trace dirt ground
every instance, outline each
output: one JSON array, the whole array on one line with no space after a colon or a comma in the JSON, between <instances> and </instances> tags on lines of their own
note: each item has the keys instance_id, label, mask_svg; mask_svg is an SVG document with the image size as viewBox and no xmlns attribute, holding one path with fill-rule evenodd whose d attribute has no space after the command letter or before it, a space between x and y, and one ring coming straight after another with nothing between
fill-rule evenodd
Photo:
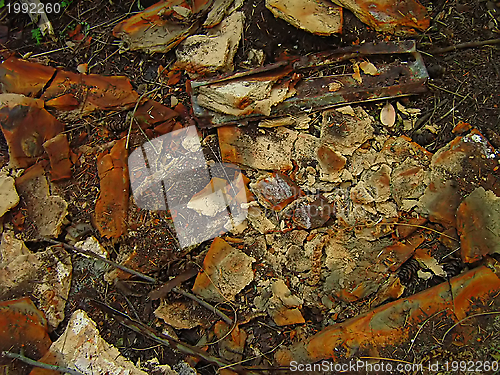
<instances>
[{"instance_id":1,"label":"dirt ground","mask_svg":"<svg viewBox=\"0 0 500 375\"><path fill-rule=\"evenodd\" d=\"M437 49L466 42L500 38L500 3L481 0L437 0L421 2L430 9L431 26L427 31L416 36L417 48L422 53L431 78L428 93L401 99L407 107L422 109L416 128L405 132L402 127L394 127L391 135L406 135L433 153L456 137L451 131L459 121L467 122L480 130L496 148L500 148L500 44L463 49L444 53L432 53ZM7 14L5 8L0 11L0 24L8 27L8 34L1 46L22 56L36 58L45 64L76 72L78 64L87 63L91 73L107 75L126 75L140 95L158 86L156 79L159 66L167 66L175 61L175 52L149 55L141 52L122 52L112 33L113 26L120 20L139 10L137 0L89 1L75 0L61 15L51 18L58 39L37 44L31 36L33 26L27 16ZM151 286L135 281L123 281L112 287L102 280L102 270L97 269L89 262L74 268L72 288L66 306L66 320L50 335L54 341L62 333L73 311L83 308L98 325L102 337L135 363L157 357L161 364L174 364L185 357L163 345L158 344L122 326L88 301L94 297L158 329L159 325L153 313L160 303L147 298ZM343 36L319 37L297 29L272 15L265 7L264 0L247 0L243 8L247 19L242 42L234 59L237 70L250 48L264 49L267 63L276 62L283 54L302 55L332 49L360 42L382 40L388 37L369 29L346 10ZM166 280L181 273L194 262L201 264L210 244L205 243L190 251L180 252L167 228L168 215L160 212L146 212L132 207L129 212L132 221L141 223L134 231L135 235L114 242L100 238L96 229L88 228L116 258L119 253L134 246L146 249L151 257L159 260L154 276L160 280ZM416 363L434 359L475 360L492 360L500 357L500 340L497 317L484 317L483 338L466 347L444 346L433 338L445 331L442 325L421 331L418 343L411 353L396 353L393 357ZM72 148L103 145L126 134L128 122L124 113L97 113L65 124ZM74 169L75 178L58 186L69 205L71 223L92 223L94 202L97 198L99 183L95 161L90 161ZM290 328L273 326L267 318L250 320L244 327L255 338L251 345L247 345L243 358L253 356L252 346L263 352L291 343ZM444 281L437 277L424 281L416 276L417 266L410 259L398 272L406 288L404 298ZM184 73L179 83L171 87L164 86L157 92L156 100L169 104L172 94L189 109L191 105L185 86L187 78ZM307 323L300 331L304 338L324 328L324 312L317 309L305 307L302 312ZM203 333L199 328L176 331L180 340L196 345ZM341 322L364 311L362 302L352 304L340 312L336 322ZM451 275L457 275L467 269L457 254L452 254L446 263ZM93 36L89 44L72 40L70 34L78 24L83 25L84 35ZM378 103L365 103L363 108L376 118L380 110ZM8 158L6 140L0 140L0 159L5 164ZM200 364L196 370L201 374L215 374L214 366ZM131 136L131 149L146 141L139 132ZM270 365L273 361L264 359L251 361L247 365ZM42 245L29 240L26 245L33 251L41 250ZM436 253L441 256L450 251L441 244ZM230 316L233 312L228 306L220 305L220 309ZM139 5L146 8L155 0L142 0ZM256 291L250 290L246 295L248 301L252 301ZM239 314L250 313L250 307L241 306ZM204 135L216 134L216 130L204 130ZM205 317L214 321L214 315L207 311ZM172 300L184 298L171 292ZM8 214L14 216L22 206ZM70 41L75 48L65 48ZM194 278L185 285L191 288ZM467 373L446 371L440 373ZM274 369L271 373L283 373Z\"/></svg>"}]
</instances>

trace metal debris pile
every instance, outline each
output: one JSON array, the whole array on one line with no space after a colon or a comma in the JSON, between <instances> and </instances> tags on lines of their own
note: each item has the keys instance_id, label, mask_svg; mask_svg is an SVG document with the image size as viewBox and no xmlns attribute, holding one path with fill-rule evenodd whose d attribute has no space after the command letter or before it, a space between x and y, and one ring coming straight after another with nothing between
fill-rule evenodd
<instances>
[{"instance_id":1,"label":"metal debris pile","mask_svg":"<svg viewBox=\"0 0 500 375\"><path fill-rule=\"evenodd\" d=\"M3 230L0 246L0 324L10 340L0 343L0 351L15 352L30 342L26 356L54 366L86 373L104 372L140 374L155 370L168 374L193 372L199 360L216 365L226 374L271 366L288 366L292 360L310 364L325 359L343 360L365 356L405 356L405 347L431 316L438 316L450 327L441 338L463 345L476 337L470 326L457 324L472 315L498 308L500 266L493 255L500 253L500 210L499 153L473 125L462 123L454 129L455 139L433 153L394 130L411 131L421 114L406 97L426 92L427 70L413 41L366 43L265 64L263 51L249 50L246 70L234 72L234 60L246 22L239 1L197 1L172 0L160 2L118 24L113 31L129 49L165 53L174 48L177 61L164 75L175 86L182 71L190 78L186 86L191 102L162 104L162 98L136 93L128 78L75 73L5 54L0 69L0 126L8 148L8 161L0 172L0 212ZM322 36L341 32L344 7L377 31L410 35L429 26L425 8L415 1L385 2L374 9L366 1L266 0L268 10L297 27ZM64 321L70 298L86 298L85 291L94 286L120 288L125 296L135 296L135 287L148 297L149 313L134 310L89 299L90 304L132 330L184 355L172 368L154 361L135 366L100 336L99 327L82 309L73 309L64 333L53 344L48 335ZM98 112L128 111L127 124L106 142L88 143L87 133L69 137L66 124ZM434 280L435 285L416 294L408 293L409 279ZM261 337L264 325L286 337L281 344L271 334ZM456 275L450 260L466 263L468 270ZM197 338L193 346L181 340L186 330ZM146 293L138 279L152 284ZM26 245L38 244L38 251L31 251ZM363 105L378 100L379 107ZM30 317L20 327L20 316Z\"/></svg>"}]
</instances>

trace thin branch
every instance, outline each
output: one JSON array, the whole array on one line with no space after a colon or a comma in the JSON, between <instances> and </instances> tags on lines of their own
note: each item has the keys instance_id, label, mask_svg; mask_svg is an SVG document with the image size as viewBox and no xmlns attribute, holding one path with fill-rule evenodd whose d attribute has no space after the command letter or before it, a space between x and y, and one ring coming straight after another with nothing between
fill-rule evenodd
<instances>
[{"instance_id":1,"label":"thin branch","mask_svg":"<svg viewBox=\"0 0 500 375\"><path fill-rule=\"evenodd\" d=\"M63 373L67 373L73 375L83 375L82 373L76 370L60 366L43 363L29 358L19 354L13 353L6 351L1 352L1 356L19 360L29 365L45 369L57 371Z\"/></svg>"},{"instance_id":2,"label":"thin branch","mask_svg":"<svg viewBox=\"0 0 500 375\"><path fill-rule=\"evenodd\" d=\"M222 367L230 364L230 369L238 373L252 374L252 372L247 370L239 365L232 365L226 360L213 356L198 348L182 342L165 334L157 332L150 327L140 322L135 321L125 314L97 300L90 300L90 302L104 312L109 314L122 325L159 343L170 347L176 349L185 354L198 357L212 364Z\"/></svg>"},{"instance_id":3,"label":"thin branch","mask_svg":"<svg viewBox=\"0 0 500 375\"><path fill-rule=\"evenodd\" d=\"M58 241L46 238L45 241L53 244L60 245L69 250L71 250L78 254L82 254L93 258L99 260L123 271L141 278L152 283L157 283L156 279L122 265L110 260L95 253L90 251L67 244L63 242Z\"/></svg>"},{"instance_id":4,"label":"thin branch","mask_svg":"<svg viewBox=\"0 0 500 375\"><path fill-rule=\"evenodd\" d=\"M448 309L444 309L432 315L428 318L421 324L414 337L411 341L411 344L409 348L406 353L406 355L408 355L413 347L415 343L416 339L422 330L425 325L433 318L439 314L447 310Z\"/></svg>"},{"instance_id":5,"label":"thin branch","mask_svg":"<svg viewBox=\"0 0 500 375\"><path fill-rule=\"evenodd\" d=\"M395 222L393 223L380 223L380 225L387 225L402 226L406 226L419 228L431 231L453 240L459 242L459 240L444 233L436 230L434 229L419 225L413 224L401 223Z\"/></svg>"},{"instance_id":6,"label":"thin branch","mask_svg":"<svg viewBox=\"0 0 500 375\"><path fill-rule=\"evenodd\" d=\"M439 122L445 118L459 107L470 95L471 94L467 94L457 105L452 108L442 116L439 119L435 120L435 123Z\"/></svg>"},{"instance_id":7,"label":"thin branch","mask_svg":"<svg viewBox=\"0 0 500 375\"><path fill-rule=\"evenodd\" d=\"M450 94L458 96L462 98L466 97L465 96L444 88L436 85L430 82L428 82L427 85L429 86L445 92Z\"/></svg>"},{"instance_id":8,"label":"thin branch","mask_svg":"<svg viewBox=\"0 0 500 375\"><path fill-rule=\"evenodd\" d=\"M232 363L231 365L227 365L223 367L222 367L218 370L222 370L224 369L235 365L239 365L252 360L259 358L268 354L272 353L282 346L285 341L285 340L282 341L276 346L272 349L264 353L242 360L238 362ZM288 369L290 368L285 368Z\"/></svg>"},{"instance_id":9,"label":"thin branch","mask_svg":"<svg viewBox=\"0 0 500 375\"><path fill-rule=\"evenodd\" d=\"M433 50L428 51L428 53L433 54L439 54L456 51L462 49L472 48L477 47L488 45L500 44L500 38L498 39L491 39L482 41L470 42L469 42L458 44L451 46L442 48L438 48Z\"/></svg>"},{"instance_id":10,"label":"thin branch","mask_svg":"<svg viewBox=\"0 0 500 375\"><path fill-rule=\"evenodd\" d=\"M28 57L34 58L50 54L64 50L70 48L67 46L60 48L48 51L47 51L33 55L32 55Z\"/></svg>"},{"instance_id":11,"label":"thin branch","mask_svg":"<svg viewBox=\"0 0 500 375\"><path fill-rule=\"evenodd\" d=\"M214 313L224 320L228 325L232 325L233 324L233 320L216 308L203 300L194 295L179 288L175 287L172 290L175 292L195 301L206 308Z\"/></svg>"}]
</instances>

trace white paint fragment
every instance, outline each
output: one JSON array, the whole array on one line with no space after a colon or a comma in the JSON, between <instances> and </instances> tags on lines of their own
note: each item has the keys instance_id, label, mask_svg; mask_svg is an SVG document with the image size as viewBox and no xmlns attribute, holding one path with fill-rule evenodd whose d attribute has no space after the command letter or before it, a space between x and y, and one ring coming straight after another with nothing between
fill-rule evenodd
<instances>
[{"instance_id":1,"label":"white paint fragment","mask_svg":"<svg viewBox=\"0 0 500 375\"><path fill-rule=\"evenodd\" d=\"M14 178L2 174L0 177L0 218L9 210L17 205L19 201L19 197L16 190L15 186L15 182Z\"/></svg>"},{"instance_id":2,"label":"white paint fragment","mask_svg":"<svg viewBox=\"0 0 500 375\"><path fill-rule=\"evenodd\" d=\"M89 318L86 312L81 310L76 310L73 314L64 333L51 346L49 350L40 361L49 364L57 365L75 369L86 375L103 375L107 374L120 375L147 375L147 373L136 368L133 363L123 357L117 349L101 338L95 322Z\"/></svg>"}]
</instances>

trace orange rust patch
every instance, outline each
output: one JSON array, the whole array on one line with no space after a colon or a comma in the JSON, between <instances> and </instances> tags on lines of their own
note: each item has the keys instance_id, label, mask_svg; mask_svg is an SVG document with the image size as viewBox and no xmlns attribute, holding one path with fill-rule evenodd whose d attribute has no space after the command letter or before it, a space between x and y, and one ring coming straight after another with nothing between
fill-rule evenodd
<instances>
[{"instance_id":1,"label":"orange rust patch","mask_svg":"<svg viewBox=\"0 0 500 375\"><path fill-rule=\"evenodd\" d=\"M330 147L323 145L318 148L317 153L318 160L322 168L326 170L328 173L332 173L337 172L343 169L346 163L346 158L334 151Z\"/></svg>"},{"instance_id":2,"label":"orange rust patch","mask_svg":"<svg viewBox=\"0 0 500 375\"><path fill-rule=\"evenodd\" d=\"M369 352L374 348L381 350L385 348L390 349L406 342L414 336L420 324L434 314L441 313L448 315L454 322L465 318L475 306L482 304L488 306L492 296L497 295L500 288L500 279L491 269L485 266L481 266L446 282L407 298L392 302L345 322L330 326L313 336L307 342L297 344L290 348L278 351L275 358L282 365L288 365L293 360L304 363L309 363L331 358L335 361ZM338 349L342 347L347 351L343 356ZM460 326L456 326L455 330L461 330Z\"/></svg>"},{"instance_id":3,"label":"orange rust patch","mask_svg":"<svg viewBox=\"0 0 500 375\"><path fill-rule=\"evenodd\" d=\"M389 269L394 272L407 260L411 257L415 250L424 242L425 239L422 233L417 233L403 242L399 242L393 245L391 245L385 248L382 256L384 259L384 254L388 263Z\"/></svg>"},{"instance_id":4,"label":"orange rust patch","mask_svg":"<svg viewBox=\"0 0 500 375\"><path fill-rule=\"evenodd\" d=\"M466 132L472 128L471 124L461 121L459 121L453 129L452 132L455 134L461 134Z\"/></svg>"},{"instance_id":5,"label":"orange rust patch","mask_svg":"<svg viewBox=\"0 0 500 375\"><path fill-rule=\"evenodd\" d=\"M123 138L115 144L109 153L105 152L98 155L97 161L97 165L100 182L100 194L97 200L95 210L95 217L97 229L103 237L117 238L126 232L126 219L129 196L129 177L127 161L127 151L125 147L126 138Z\"/></svg>"},{"instance_id":6,"label":"orange rust patch","mask_svg":"<svg viewBox=\"0 0 500 375\"><path fill-rule=\"evenodd\" d=\"M168 17L172 16L173 12L171 8L173 6L180 6L185 5L185 0L170 0L159 2L139 13L121 22L114 27L113 34L116 37L120 37L120 34L125 33L131 34L139 32L144 27L152 23L157 22L162 25Z\"/></svg>"},{"instance_id":7,"label":"orange rust patch","mask_svg":"<svg viewBox=\"0 0 500 375\"><path fill-rule=\"evenodd\" d=\"M448 181L437 186L432 182L431 192L433 188L437 193L432 202L428 205L429 209L429 221L436 222L442 224L447 227L456 227L456 211L461 201L461 197L456 186L452 181Z\"/></svg>"},{"instance_id":8,"label":"orange rust patch","mask_svg":"<svg viewBox=\"0 0 500 375\"><path fill-rule=\"evenodd\" d=\"M45 142L43 145L49 156L51 167L51 181L58 181L71 178L72 173L71 170L72 165L71 158L71 152L66 134L60 134L55 137Z\"/></svg>"},{"instance_id":9,"label":"orange rust patch","mask_svg":"<svg viewBox=\"0 0 500 375\"><path fill-rule=\"evenodd\" d=\"M500 253L500 242L499 238L500 218L500 198L490 191L486 191L481 187L473 192L462 202L457 211L457 225L461 240L461 255L464 262L468 263L472 263L481 259L484 255L495 253Z\"/></svg>"},{"instance_id":10,"label":"orange rust patch","mask_svg":"<svg viewBox=\"0 0 500 375\"><path fill-rule=\"evenodd\" d=\"M13 57L10 57L0 65L0 80L1 92L6 93L13 93L22 94L27 96L34 97L41 93L43 88L52 77L56 71L55 68L31 62Z\"/></svg>"},{"instance_id":11,"label":"orange rust patch","mask_svg":"<svg viewBox=\"0 0 500 375\"><path fill-rule=\"evenodd\" d=\"M171 120L162 123L154 127L154 131L156 134L163 135L171 132L174 131L174 128L176 124L181 124L179 123L175 123L175 122ZM182 128L182 125L179 127Z\"/></svg>"},{"instance_id":12,"label":"orange rust patch","mask_svg":"<svg viewBox=\"0 0 500 375\"><path fill-rule=\"evenodd\" d=\"M192 288L193 292L207 299L214 301L224 301L228 299L233 300L236 294L244 288L249 283L253 280L253 274L251 264L255 259L236 249L218 236L213 241L205 257L203 264L203 271L199 273Z\"/></svg>"},{"instance_id":13,"label":"orange rust patch","mask_svg":"<svg viewBox=\"0 0 500 375\"><path fill-rule=\"evenodd\" d=\"M0 110L0 124L9 148L10 166L20 168L27 168L36 162L37 158L44 154L43 143L52 138L64 130L64 125L48 112L44 108L43 101L14 94L3 94L3 106Z\"/></svg>"},{"instance_id":14,"label":"orange rust patch","mask_svg":"<svg viewBox=\"0 0 500 375\"><path fill-rule=\"evenodd\" d=\"M151 52L166 52L178 45L184 39L189 36L190 32L198 26L199 22L193 22L193 15L205 9L210 3L206 0L197 0L194 2L183 0L165 0L157 3L121 22L114 27L113 34L115 37L122 38L127 42L129 48L133 50L141 49L145 49Z\"/></svg>"},{"instance_id":15,"label":"orange rust patch","mask_svg":"<svg viewBox=\"0 0 500 375\"><path fill-rule=\"evenodd\" d=\"M153 100L147 100L146 102L138 107L134 115L135 118L138 122L140 127L144 129L154 124L163 123L172 119L178 116L177 112L170 108Z\"/></svg>"},{"instance_id":16,"label":"orange rust patch","mask_svg":"<svg viewBox=\"0 0 500 375\"><path fill-rule=\"evenodd\" d=\"M415 218L411 217L407 222L403 223L407 225L396 225L397 234L399 239L403 239L406 238L412 234L416 231L419 230L418 226L423 226L427 221L427 219L423 217L419 217Z\"/></svg>"},{"instance_id":17,"label":"orange rust patch","mask_svg":"<svg viewBox=\"0 0 500 375\"><path fill-rule=\"evenodd\" d=\"M59 70L36 63L12 57L0 65L0 83L4 92L23 94L29 96L34 96L41 93L44 87L55 74L54 80L40 98L45 101L47 106L61 110L72 110L79 109L85 115L97 109L102 110L114 110L127 109L134 106L139 96L133 89L128 78L121 76L104 76L92 74L86 75Z\"/></svg>"},{"instance_id":18,"label":"orange rust patch","mask_svg":"<svg viewBox=\"0 0 500 375\"><path fill-rule=\"evenodd\" d=\"M241 131L237 127L231 126L224 126L217 129L221 154L224 162L228 162L238 164L242 164L243 158L238 154L236 149L232 144L240 137Z\"/></svg>"},{"instance_id":19,"label":"orange rust patch","mask_svg":"<svg viewBox=\"0 0 500 375\"><path fill-rule=\"evenodd\" d=\"M413 167L415 168L410 168L401 173L400 176L410 176L418 173L423 169L420 167Z\"/></svg>"},{"instance_id":20,"label":"orange rust patch","mask_svg":"<svg viewBox=\"0 0 500 375\"><path fill-rule=\"evenodd\" d=\"M252 188L256 194L270 206L274 211L280 211L299 196L303 194L300 188L287 176L278 172L274 172L268 177L260 179L254 184L253 183Z\"/></svg>"},{"instance_id":21,"label":"orange rust patch","mask_svg":"<svg viewBox=\"0 0 500 375\"><path fill-rule=\"evenodd\" d=\"M0 338L0 351L8 351L17 353L21 350L25 351L23 354L28 357L36 360L42 357L48 350L51 344L48 332L47 322L43 312L37 309L29 297L24 297L16 300L0 302Z\"/></svg>"},{"instance_id":22,"label":"orange rust patch","mask_svg":"<svg viewBox=\"0 0 500 375\"><path fill-rule=\"evenodd\" d=\"M78 109L84 115L88 114L95 110L120 110L132 108L137 102L139 95L134 91L128 78L121 76L102 76L93 74L85 75L73 73L65 71L58 71L54 80L44 93L42 99L46 101L46 106L61 110L67 110L71 108ZM78 102L78 107L74 108L75 102Z\"/></svg>"},{"instance_id":23,"label":"orange rust patch","mask_svg":"<svg viewBox=\"0 0 500 375\"><path fill-rule=\"evenodd\" d=\"M368 0L335 0L334 2L339 5L350 10L364 23L372 27L377 31L408 35L416 34L415 28L422 31L426 30L430 24L430 18L425 7L415 0L380 0L376 1Z\"/></svg>"}]
</instances>

